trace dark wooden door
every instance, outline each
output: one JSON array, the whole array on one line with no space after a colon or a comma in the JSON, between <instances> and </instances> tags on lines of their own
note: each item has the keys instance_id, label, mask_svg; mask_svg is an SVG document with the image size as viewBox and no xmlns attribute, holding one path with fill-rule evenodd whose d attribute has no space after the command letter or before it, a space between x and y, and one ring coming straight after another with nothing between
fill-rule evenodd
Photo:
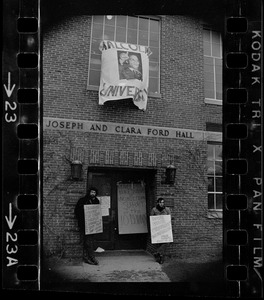
<instances>
[{"instance_id":1,"label":"dark wooden door","mask_svg":"<svg viewBox=\"0 0 264 300\"><path fill-rule=\"evenodd\" d=\"M106 250L118 250L141 249L145 249L148 233L120 234L118 228L118 192L117 188L119 183L135 183L144 182L146 191L146 204L154 194L153 188L153 184L155 181L154 172L143 170L123 170L117 169L113 170L93 169L88 172L88 187L95 186L98 190L98 197L107 197L104 199L109 199L109 215L103 217L103 233L98 234L96 239L98 246ZM148 208L146 207L147 216L148 214Z\"/></svg>"},{"instance_id":2,"label":"dark wooden door","mask_svg":"<svg viewBox=\"0 0 264 300\"><path fill-rule=\"evenodd\" d=\"M112 196L112 179L109 173L102 172L90 172L88 175L89 188L92 186L98 188L98 197L104 197L106 204L109 200L108 216L107 214L103 216L103 232L96 235L96 239L98 242L98 246L102 247L103 249L108 250L114 249L114 239L115 209L113 206L114 202Z\"/></svg>"}]
</instances>

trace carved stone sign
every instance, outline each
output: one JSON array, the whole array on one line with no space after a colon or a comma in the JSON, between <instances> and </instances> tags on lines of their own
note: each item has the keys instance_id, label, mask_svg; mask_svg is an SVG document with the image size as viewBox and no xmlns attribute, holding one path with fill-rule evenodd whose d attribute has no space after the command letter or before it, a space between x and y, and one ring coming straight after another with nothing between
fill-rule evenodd
<instances>
[{"instance_id":1,"label":"carved stone sign","mask_svg":"<svg viewBox=\"0 0 264 300\"><path fill-rule=\"evenodd\" d=\"M210 136L210 132L206 132L197 130L182 129L174 128L140 125L122 124L118 123L106 122L89 121L68 119L52 118L43 118L43 126L44 130L64 130L71 131L90 132L99 133L114 134L136 136L152 137L161 138L185 139L190 140L206 140ZM222 133L215 133L214 131L213 136L214 140L222 141Z\"/></svg>"}]
</instances>

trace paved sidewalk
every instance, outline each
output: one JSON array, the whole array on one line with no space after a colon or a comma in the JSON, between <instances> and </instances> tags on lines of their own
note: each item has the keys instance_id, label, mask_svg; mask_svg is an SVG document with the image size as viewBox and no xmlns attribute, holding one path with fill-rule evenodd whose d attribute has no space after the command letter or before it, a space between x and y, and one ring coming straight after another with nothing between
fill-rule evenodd
<instances>
[{"instance_id":1,"label":"paved sidewalk","mask_svg":"<svg viewBox=\"0 0 264 300\"><path fill-rule=\"evenodd\" d=\"M89 282L171 282L165 272L162 271L162 266L155 261L152 255L144 251L106 251L101 253L96 253L96 257L99 261L99 265L90 265L82 261L82 259L68 260L62 259L55 262L50 262L45 277L50 278L58 278L66 282L80 282L84 281Z\"/></svg>"},{"instance_id":2,"label":"paved sidewalk","mask_svg":"<svg viewBox=\"0 0 264 300\"><path fill-rule=\"evenodd\" d=\"M154 260L153 256L145 251L132 250L130 251L107 251L100 253L96 253L96 257L99 261L99 265L90 265L83 262L81 258L71 259L63 259L55 257L43 260L41 282L41 290L48 292L72 292L108 295L154 295L165 296L169 295L184 296L214 296L222 297L227 293L223 276L223 265L221 260L206 262L189 261L166 257L164 265L159 264Z\"/></svg>"}]
</instances>

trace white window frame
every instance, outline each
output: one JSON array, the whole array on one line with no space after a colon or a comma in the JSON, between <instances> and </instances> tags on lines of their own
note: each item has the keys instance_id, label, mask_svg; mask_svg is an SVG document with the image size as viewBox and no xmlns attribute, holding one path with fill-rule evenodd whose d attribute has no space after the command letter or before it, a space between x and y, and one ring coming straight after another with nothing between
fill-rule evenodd
<instances>
[{"instance_id":1,"label":"white window frame","mask_svg":"<svg viewBox=\"0 0 264 300\"><path fill-rule=\"evenodd\" d=\"M207 135L207 146L208 144L213 145L221 145L223 148L222 141L222 133L218 132L209 132L208 130ZM207 217L210 218L222 218L223 214L223 209L216 209L218 208L211 209L210 210L208 206L207 215ZM207 187L207 202L208 200L208 195L211 194L221 194L223 197L223 189L222 192L215 192L217 191L209 192L208 189L208 184ZM207 180L210 175L212 178L212 175L207 173ZM213 176L214 178L215 181L215 172ZM222 174L222 180L223 178L223 172ZM222 165L223 163L223 158L222 160Z\"/></svg>"},{"instance_id":2,"label":"white window frame","mask_svg":"<svg viewBox=\"0 0 264 300\"><path fill-rule=\"evenodd\" d=\"M218 32L220 35L220 55L219 57L215 56L212 55L212 44L213 46L212 39L212 32L215 31L210 28L204 27L203 30L208 30L210 33L210 37L211 55L205 55L204 53L204 57L208 57L213 59L214 80L214 98L206 98L204 99L205 103L209 104L222 105L223 101L223 99L217 99L216 96L216 67L215 60L217 59L221 59L223 64L223 57L222 40L222 36L220 32Z\"/></svg>"}]
</instances>

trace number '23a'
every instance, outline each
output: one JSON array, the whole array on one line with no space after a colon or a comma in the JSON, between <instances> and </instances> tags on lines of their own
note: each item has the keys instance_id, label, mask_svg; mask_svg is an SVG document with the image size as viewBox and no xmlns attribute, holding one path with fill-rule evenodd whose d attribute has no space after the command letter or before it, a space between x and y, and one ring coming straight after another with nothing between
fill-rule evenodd
<instances>
[{"instance_id":1,"label":"number '23a'","mask_svg":"<svg viewBox=\"0 0 264 300\"><path fill-rule=\"evenodd\" d=\"M14 244L13 243L17 241L17 235L15 232L12 237L12 234L8 232L6 234L6 241L8 244L6 246L6 251L8 255L16 254L18 250L18 246ZM12 257L13 256L7 256L8 264L7 262L7 267L14 266L12 265L18 264L18 260L17 259Z\"/></svg>"}]
</instances>

